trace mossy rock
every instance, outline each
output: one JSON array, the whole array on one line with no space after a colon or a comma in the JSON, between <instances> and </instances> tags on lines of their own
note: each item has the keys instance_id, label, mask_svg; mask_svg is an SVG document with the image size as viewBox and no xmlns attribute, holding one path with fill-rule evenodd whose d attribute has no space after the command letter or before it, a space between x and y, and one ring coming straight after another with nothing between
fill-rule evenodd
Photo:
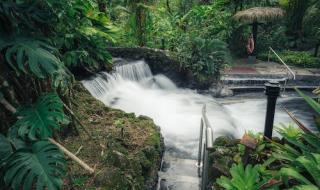
<instances>
[{"instance_id":1,"label":"mossy rock","mask_svg":"<svg viewBox=\"0 0 320 190\"><path fill-rule=\"evenodd\" d=\"M134 113L126 113L120 110L107 107L99 101L93 98L81 85L77 84L74 90L74 101L76 101L72 108L83 124L93 137L93 140L89 140L85 133L79 128L80 135L76 136L68 135L62 142L70 151L76 152L82 147L77 156L90 166L96 168L95 177L90 175L78 165L72 162L69 163L69 175L73 178L80 176L83 180L81 188L77 188L76 182L71 180L66 180L63 189L67 190L71 188L78 189L96 189L119 190L132 189L141 190L154 188L157 177L157 172L160 166L161 159L164 148L163 140L159 129L150 118L144 117L136 117Z\"/></svg>"}]
</instances>

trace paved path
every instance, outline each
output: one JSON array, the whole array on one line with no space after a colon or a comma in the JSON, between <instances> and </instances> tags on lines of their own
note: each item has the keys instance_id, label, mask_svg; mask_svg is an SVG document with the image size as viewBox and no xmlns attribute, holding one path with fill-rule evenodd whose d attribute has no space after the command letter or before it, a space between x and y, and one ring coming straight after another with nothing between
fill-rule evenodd
<instances>
[{"instance_id":1,"label":"paved path","mask_svg":"<svg viewBox=\"0 0 320 190\"><path fill-rule=\"evenodd\" d=\"M281 64L274 62L266 62L258 60L257 59L257 63L253 64L249 64L246 59L237 59L232 66L224 70L223 74L227 75L240 74L250 74L275 75L285 75L287 72L286 68ZM320 69L310 68L300 68L292 66L290 66L290 67L296 75L319 75L320 77Z\"/></svg>"}]
</instances>

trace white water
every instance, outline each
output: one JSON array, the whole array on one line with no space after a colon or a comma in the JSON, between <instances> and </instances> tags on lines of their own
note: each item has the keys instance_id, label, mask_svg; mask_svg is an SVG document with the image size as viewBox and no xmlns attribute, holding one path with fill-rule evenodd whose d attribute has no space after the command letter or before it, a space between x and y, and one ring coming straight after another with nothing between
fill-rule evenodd
<instances>
[{"instance_id":1,"label":"white water","mask_svg":"<svg viewBox=\"0 0 320 190\"><path fill-rule=\"evenodd\" d=\"M202 105L207 104L207 114L210 122L213 128L213 132L215 137L222 135L230 135L239 138L243 135L245 131L251 130L257 132L262 132L264 124L266 104L266 100L247 100L221 106L218 101L208 95L201 95L192 90L177 88L173 82L163 75L157 75L153 76L147 64L143 61L136 61L129 64L116 67L114 74L101 73L91 80L87 80L83 81L84 86L89 90L92 95L107 105L116 108L121 109L127 112L133 112L138 115L145 115L151 117L157 125L161 127L162 133L164 137L167 150L178 154L178 156L186 158L196 158ZM276 113L275 123L282 122L289 122L290 118L282 111L278 109Z\"/></svg>"},{"instance_id":2,"label":"white water","mask_svg":"<svg viewBox=\"0 0 320 190\"><path fill-rule=\"evenodd\" d=\"M115 69L115 73L111 75L107 73L101 73L91 80L83 81L84 86L89 90L92 95L107 105L116 108L121 109L127 112L133 112L139 115L145 115L151 117L157 125L161 127L161 130L164 137L167 148L172 148L187 157L196 156L202 105L207 104L208 116L214 126L214 134L217 136L224 134L231 134L235 136L239 136L238 132L234 125L230 120L228 114L224 112L222 107L211 97L198 94L192 90L177 88L173 82L163 75L157 75L153 76L147 64L142 61L136 61L128 65L118 66Z\"/></svg>"}]
</instances>

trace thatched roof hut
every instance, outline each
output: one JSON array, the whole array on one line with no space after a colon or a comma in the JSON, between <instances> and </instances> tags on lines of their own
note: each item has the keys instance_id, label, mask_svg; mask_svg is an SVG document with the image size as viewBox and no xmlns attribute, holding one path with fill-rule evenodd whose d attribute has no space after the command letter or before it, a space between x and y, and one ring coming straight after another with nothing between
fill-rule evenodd
<instances>
[{"instance_id":1,"label":"thatched roof hut","mask_svg":"<svg viewBox=\"0 0 320 190\"><path fill-rule=\"evenodd\" d=\"M283 17L284 16L284 12L281 8L267 7L254 7L249 9L237 12L234 16L234 19L237 21L244 23L264 22L267 22L277 20Z\"/></svg>"},{"instance_id":2,"label":"thatched roof hut","mask_svg":"<svg viewBox=\"0 0 320 190\"><path fill-rule=\"evenodd\" d=\"M257 41L258 25L262 23L267 22L278 20L284 16L284 12L281 8L267 7L254 7L249 9L237 12L233 17L235 20L244 23L252 25L252 32L254 40L254 44L253 47L256 47ZM252 55L256 55L256 50L255 50L250 54Z\"/></svg>"}]
</instances>

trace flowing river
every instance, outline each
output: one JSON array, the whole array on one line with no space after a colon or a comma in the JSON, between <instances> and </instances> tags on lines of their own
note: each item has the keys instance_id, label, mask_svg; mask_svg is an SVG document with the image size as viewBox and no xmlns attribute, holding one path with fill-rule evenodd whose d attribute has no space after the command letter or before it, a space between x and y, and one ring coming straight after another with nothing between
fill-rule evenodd
<instances>
[{"instance_id":1,"label":"flowing river","mask_svg":"<svg viewBox=\"0 0 320 190\"><path fill-rule=\"evenodd\" d=\"M266 106L266 101L264 97L258 98L245 98L241 97L222 99L214 99L212 96L199 94L194 90L178 88L170 79L163 75L153 75L148 65L143 61L132 61L127 64L120 64L115 67L115 72L111 74L105 73L100 73L88 80L83 81L84 85L94 97L98 99L108 106L141 115L145 115L153 119L156 124L161 127L161 131L164 137L166 148L166 153L175 158L194 160L196 159L199 134L199 128L201 116L201 109L205 103L207 107L207 115L213 128L214 136L227 135L237 138L241 138L245 131L263 132ZM278 102L275 119L275 124L292 122L286 113L279 108L284 105L297 116L306 124L312 126L312 114L306 105L302 100L294 97L288 98L280 98ZM195 187L187 186L183 188L198 189ZM170 188L173 189L184 189L182 188Z\"/></svg>"}]
</instances>

